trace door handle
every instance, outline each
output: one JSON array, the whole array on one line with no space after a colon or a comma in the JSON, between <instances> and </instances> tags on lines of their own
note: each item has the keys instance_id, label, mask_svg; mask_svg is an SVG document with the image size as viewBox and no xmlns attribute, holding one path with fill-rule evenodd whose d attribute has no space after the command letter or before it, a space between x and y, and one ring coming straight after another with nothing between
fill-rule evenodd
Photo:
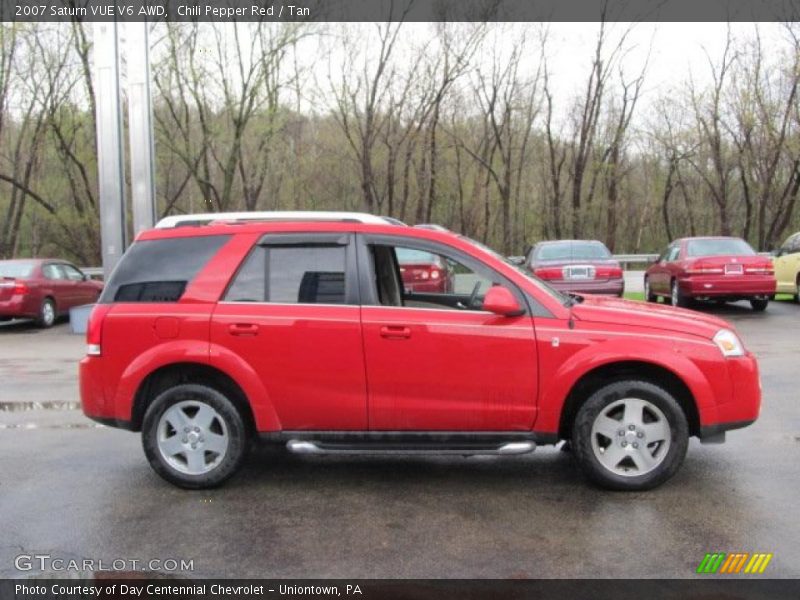
<instances>
[{"instance_id":1,"label":"door handle","mask_svg":"<svg viewBox=\"0 0 800 600\"><path fill-rule=\"evenodd\" d=\"M258 334L259 328L257 324L247 323L235 323L229 325L228 330L231 335L240 336L254 336Z\"/></svg>"},{"instance_id":2,"label":"door handle","mask_svg":"<svg viewBox=\"0 0 800 600\"><path fill-rule=\"evenodd\" d=\"M411 329L407 326L397 326L391 325L389 326L382 326L380 329L380 335L385 338L392 339L407 339L411 337Z\"/></svg>"}]
</instances>

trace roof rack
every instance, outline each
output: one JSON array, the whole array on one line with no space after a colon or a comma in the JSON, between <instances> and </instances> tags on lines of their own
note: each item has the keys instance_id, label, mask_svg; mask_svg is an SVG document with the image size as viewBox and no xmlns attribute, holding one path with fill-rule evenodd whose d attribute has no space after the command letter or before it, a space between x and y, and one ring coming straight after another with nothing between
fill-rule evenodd
<instances>
[{"instance_id":1,"label":"roof rack","mask_svg":"<svg viewBox=\"0 0 800 600\"><path fill-rule=\"evenodd\" d=\"M364 213L336 211L252 211L250 212L235 212L205 213L170 216L160 219L155 227L161 229L188 226L203 226L222 221L236 222L275 221L320 221L347 222L384 225L391 224L396 225L400 222L393 219Z\"/></svg>"},{"instance_id":2,"label":"roof rack","mask_svg":"<svg viewBox=\"0 0 800 600\"><path fill-rule=\"evenodd\" d=\"M419 229L423 229L442 232L450 232L447 228L441 225L437 224L425 223L417 224L412 226Z\"/></svg>"}]
</instances>

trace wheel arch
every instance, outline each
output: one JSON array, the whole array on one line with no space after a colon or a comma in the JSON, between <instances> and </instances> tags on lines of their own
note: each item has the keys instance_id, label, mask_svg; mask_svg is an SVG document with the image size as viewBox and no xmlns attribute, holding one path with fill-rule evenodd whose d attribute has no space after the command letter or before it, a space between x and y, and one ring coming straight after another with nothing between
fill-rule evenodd
<instances>
[{"instance_id":1,"label":"wheel arch","mask_svg":"<svg viewBox=\"0 0 800 600\"><path fill-rule=\"evenodd\" d=\"M690 435L700 435L700 417L696 401L688 385L675 373L669 369L660 365L640 360L627 360L623 361L607 363L596 367L581 375L573 384L566 398L559 422L559 438L568 439L574 420L581 405L588 399L592 392L609 383L626 379L635 379L649 382L663 388L675 398L686 416Z\"/></svg>"},{"instance_id":2,"label":"wheel arch","mask_svg":"<svg viewBox=\"0 0 800 600\"><path fill-rule=\"evenodd\" d=\"M255 431L255 419L251 405L242 387L231 377L223 371L207 364L191 362L179 362L160 366L144 377L136 391L131 413L131 430L140 432L146 410L149 405L159 394L176 385L187 383L206 385L220 392L230 399L239 410L246 425L251 433Z\"/></svg>"}]
</instances>

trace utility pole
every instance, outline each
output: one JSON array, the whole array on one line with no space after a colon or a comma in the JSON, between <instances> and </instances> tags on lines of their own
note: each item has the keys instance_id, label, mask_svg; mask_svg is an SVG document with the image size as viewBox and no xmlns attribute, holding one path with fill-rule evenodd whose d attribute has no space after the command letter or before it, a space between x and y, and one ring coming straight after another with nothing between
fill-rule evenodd
<instances>
[{"instance_id":1,"label":"utility pole","mask_svg":"<svg viewBox=\"0 0 800 600\"><path fill-rule=\"evenodd\" d=\"M129 140L132 210L134 235L146 229L152 228L155 223L154 141L150 78L148 23L143 21L125 23L125 34Z\"/></svg>"},{"instance_id":2,"label":"utility pole","mask_svg":"<svg viewBox=\"0 0 800 600\"><path fill-rule=\"evenodd\" d=\"M97 111L96 119L101 233L101 250L104 276L106 281L125 250L126 242L126 217L124 197L124 174L122 136L122 117L120 99L117 22L95 22L94 27L94 62L97 97L96 105Z\"/></svg>"}]
</instances>

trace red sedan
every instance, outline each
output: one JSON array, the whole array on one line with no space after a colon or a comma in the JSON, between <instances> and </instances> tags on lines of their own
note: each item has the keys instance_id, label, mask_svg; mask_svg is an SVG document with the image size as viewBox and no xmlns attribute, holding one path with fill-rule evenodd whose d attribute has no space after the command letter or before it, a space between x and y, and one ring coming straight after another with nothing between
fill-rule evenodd
<instances>
[{"instance_id":1,"label":"red sedan","mask_svg":"<svg viewBox=\"0 0 800 600\"><path fill-rule=\"evenodd\" d=\"M102 282L92 281L75 266L63 260L51 259L0 260L0 321L16 318L34 318L40 327L49 327L54 324L58 316L67 314L70 308L77 306L96 302L103 287Z\"/></svg>"},{"instance_id":2,"label":"red sedan","mask_svg":"<svg viewBox=\"0 0 800 600\"><path fill-rule=\"evenodd\" d=\"M420 250L405 248L397 248L396 255L403 284L405 289L410 292L427 293L448 293L453 291L453 276L447 263L442 257L432 253Z\"/></svg>"},{"instance_id":3,"label":"red sedan","mask_svg":"<svg viewBox=\"0 0 800 600\"><path fill-rule=\"evenodd\" d=\"M749 300L754 311L762 311L766 309L770 297L775 293L776 285L773 265L769 257L759 256L747 242L739 238L729 237L697 237L681 239L673 242L646 272L644 283L646 300L655 303L660 295L675 306L686 307L692 299L723 301Z\"/></svg>"}]
</instances>

